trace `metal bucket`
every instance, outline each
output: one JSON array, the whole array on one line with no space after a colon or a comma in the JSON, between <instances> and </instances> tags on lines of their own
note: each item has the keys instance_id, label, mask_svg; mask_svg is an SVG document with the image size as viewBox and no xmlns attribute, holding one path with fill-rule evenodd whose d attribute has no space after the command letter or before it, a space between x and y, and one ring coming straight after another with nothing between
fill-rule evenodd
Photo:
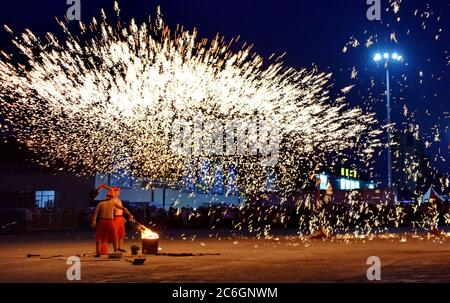
<instances>
[{"instance_id":1,"label":"metal bucket","mask_svg":"<svg viewBox=\"0 0 450 303\"><path fill-rule=\"evenodd\" d=\"M142 253L148 255L157 254L158 252L159 239L142 239Z\"/></svg>"}]
</instances>

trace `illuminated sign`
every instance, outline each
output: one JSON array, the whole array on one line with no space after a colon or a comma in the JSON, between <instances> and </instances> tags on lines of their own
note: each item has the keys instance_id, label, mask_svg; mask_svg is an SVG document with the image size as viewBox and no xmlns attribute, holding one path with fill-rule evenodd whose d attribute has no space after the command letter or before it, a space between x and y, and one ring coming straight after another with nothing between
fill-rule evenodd
<instances>
[{"instance_id":1,"label":"illuminated sign","mask_svg":"<svg viewBox=\"0 0 450 303\"><path fill-rule=\"evenodd\" d=\"M361 188L361 185L359 181L356 181L348 179L343 178L341 179L340 180L340 189L343 190L356 190Z\"/></svg>"},{"instance_id":2,"label":"illuminated sign","mask_svg":"<svg viewBox=\"0 0 450 303\"><path fill-rule=\"evenodd\" d=\"M358 178L358 174L356 169L351 169L342 167L341 170L341 176L353 178Z\"/></svg>"}]
</instances>

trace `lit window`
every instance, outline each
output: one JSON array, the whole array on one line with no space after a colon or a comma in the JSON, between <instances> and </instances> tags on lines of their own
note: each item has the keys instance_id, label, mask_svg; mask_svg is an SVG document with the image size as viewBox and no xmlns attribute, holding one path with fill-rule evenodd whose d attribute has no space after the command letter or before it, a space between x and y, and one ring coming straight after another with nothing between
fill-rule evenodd
<instances>
[{"instance_id":1,"label":"lit window","mask_svg":"<svg viewBox=\"0 0 450 303\"><path fill-rule=\"evenodd\" d=\"M320 188L321 190L325 190L327 186L328 182L328 176L323 174L320 174L319 177L321 182L320 184Z\"/></svg>"},{"instance_id":2,"label":"lit window","mask_svg":"<svg viewBox=\"0 0 450 303\"><path fill-rule=\"evenodd\" d=\"M345 188L346 190L350 190L351 188L351 184L350 180L346 179L345 182Z\"/></svg>"},{"instance_id":3,"label":"lit window","mask_svg":"<svg viewBox=\"0 0 450 303\"><path fill-rule=\"evenodd\" d=\"M51 208L55 207L55 191L36 191L35 193L35 197L36 205L38 208Z\"/></svg>"},{"instance_id":4,"label":"lit window","mask_svg":"<svg viewBox=\"0 0 450 303\"><path fill-rule=\"evenodd\" d=\"M361 187L360 186L360 182L359 181L355 181L355 189L360 189Z\"/></svg>"},{"instance_id":5,"label":"lit window","mask_svg":"<svg viewBox=\"0 0 450 303\"><path fill-rule=\"evenodd\" d=\"M345 179L341 179L340 182L340 188L341 190L345 190L346 189L345 186L345 182L346 180Z\"/></svg>"}]
</instances>

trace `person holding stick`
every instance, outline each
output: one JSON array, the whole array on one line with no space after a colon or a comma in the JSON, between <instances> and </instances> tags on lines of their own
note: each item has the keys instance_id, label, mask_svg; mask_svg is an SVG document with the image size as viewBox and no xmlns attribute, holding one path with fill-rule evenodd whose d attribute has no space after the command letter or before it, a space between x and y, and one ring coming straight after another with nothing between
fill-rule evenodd
<instances>
[{"instance_id":1,"label":"person holding stick","mask_svg":"<svg viewBox=\"0 0 450 303\"><path fill-rule=\"evenodd\" d=\"M113 243L114 253L118 250L119 246L118 245L119 241L118 239L117 230L114 221L114 211L118 209L127 214L132 221L133 219L132 214L117 201L118 199L116 194L120 192L111 187L102 184L98 189L108 189L109 191L107 195L105 200L101 201L97 206L92 219L92 227L97 228L96 237L96 257L100 257L100 249L101 243L107 242L108 243ZM97 218L99 220L97 226Z\"/></svg>"}]
</instances>

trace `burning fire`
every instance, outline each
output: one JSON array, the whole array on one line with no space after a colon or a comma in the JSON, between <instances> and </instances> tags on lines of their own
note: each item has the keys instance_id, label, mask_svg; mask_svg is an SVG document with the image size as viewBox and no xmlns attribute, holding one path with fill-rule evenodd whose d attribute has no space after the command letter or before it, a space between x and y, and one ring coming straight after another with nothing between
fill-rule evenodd
<instances>
[{"instance_id":1,"label":"burning fire","mask_svg":"<svg viewBox=\"0 0 450 303\"><path fill-rule=\"evenodd\" d=\"M159 239L159 235L151 230L145 227L142 227L141 230L141 239Z\"/></svg>"}]
</instances>

